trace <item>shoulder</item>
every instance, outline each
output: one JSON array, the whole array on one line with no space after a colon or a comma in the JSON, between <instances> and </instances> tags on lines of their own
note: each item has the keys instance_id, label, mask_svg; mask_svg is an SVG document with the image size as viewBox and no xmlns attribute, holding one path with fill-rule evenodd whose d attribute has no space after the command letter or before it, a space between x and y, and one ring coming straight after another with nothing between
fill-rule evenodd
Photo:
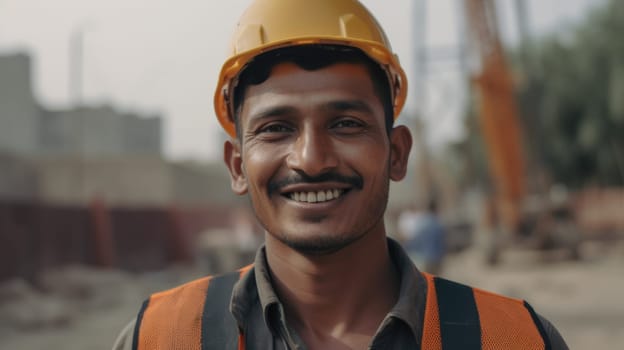
<instances>
[{"instance_id":1,"label":"shoulder","mask_svg":"<svg viewBox=\"0 0 624 350\"><path fill-rule=\"evenodd\" d=\"M213 277L214 276L208 276L206 277L200 278L183 284L173 288L152 294L148 299L150 306L157 302L183 297L182 300L187 300L205 296L209 284Z\"/></svg>"},{"instance_id":2,"label":"shoulder","mask_svg":"<svg viewBox=\"0 0 624 350\"><path fill-rule=\"evenodd\" d=\"M118 336L111 350L132 350L132 346L134 331L136 323L136 320L133 320L127 324L122 330Z\"/></svg>"},{"instance_id":3,"label":"shoulder","mask_svg":"<svg viewBox=\"0 0 624 350\"><path fill-rule=\"evenodd\" d=\"M567 350L569 349L565 341L559 332L556 328L552 323L542 316L538 314L538 318L544 332L546 336L550 342L551 348L553 350Z\"/></svg>"},{"instance_id":4,"label":"shoulder","mask_svg":"<svg viewBox=\"0 0 624 350\"><path fill-rule=\"evenodd\" d=\"M151 295L144 305L144 309L149 309L150 314L154 315L157 314L165 317L175 311L183 311L181 315L187 315L200 312L202 308L197 306L204 305L205 302L229 304L232 289L235 284L245 273L251 269L252 264L236 271L220 275L203 277L186 283L171 289L155 293ZM181 314L177 312L174 314Z\"/></svg>"},{"instance_id":5,"label":"shoulder","mask_svg":"<svg viewBox=\"0 0 624 350\"><path fill-rule=\"evenodd\" d=\"M112 350L133 350L133 343L137 326L142 328L144 315L148 306L150 310L150 315L155 318L166 318L180 313L174 312L174 309L183 309L186 311L192 311L194 307L189 307L200 298L204 298L211 277L206 277L191 281L176 287L152 294L143 304L138 313L137 318L133 320L124 327L118 336L113 346Z\"/></svg>"},{"instance_id":6,"label":"shoulder","mask_svg":"<svg viewBox=\"0 0 624 350\"><path fill-rule=\"evenodd\" d=\"M476 302L479 306L480 317L489 319L488 321L493 323L500 322L509 322L526 324L532 322L535 326L546 343L550 343L549 349L556 350L567 350L568 348L562 337L554 325L541 315L534 311L533 307L525 300L513 298L476 288L473 288ZM516 308L515 319L510 317L510 314L500 312L503 306L507 310Z\"/></svg>"},{"instance_id":7,"label":"shoulder","mask_svg":"<svg viewBox=\"0 0 624 350\"><path fill-rule=\"evenodd\" d=\"M479 323L481 328L484 341L494 343L507 344L503 347L514 345L504 343L515 339L530 340L537 344L542 342L536 339L542 339L545 343L550 345L549 349L568 349L562 337L553 325L534 311L530 304L523 300L510 297L425 274L427 281L433 285L429 289L434 288L439 310L447 309L447 314L455 314L459 308L462 313L472 313ZM440 317L458 317L456 316L445 316L440 313ZM474 305L467 308L466 305Z\"/></svg>"},{"instance_id":8,"label":"shoulder","mask_svg":"<svg viewBox=\"0 0 624 350\"><path fill-rule=\"evenodd\" d=\"M170 335L183 332L188 336L183 340L190 344L202 338L202 323L217 319L223 323L224 317L221 317L228 312L233 285L237 282L244 273L250 269L251 265L237 271L217 276L209 276L194 280L170 289L152 294L143 304L135 320L125 327L115 343L113 350L131 350L135 338L139 346L147 341L159 344L164 348L173 348L172 342L175 338Z\"/></svg>"}]
</instances>

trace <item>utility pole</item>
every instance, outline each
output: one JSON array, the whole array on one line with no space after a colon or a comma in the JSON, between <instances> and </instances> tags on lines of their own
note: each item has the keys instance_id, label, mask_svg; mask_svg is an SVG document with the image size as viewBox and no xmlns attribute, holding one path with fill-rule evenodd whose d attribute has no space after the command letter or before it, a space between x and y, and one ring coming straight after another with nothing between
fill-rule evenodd
<instances>
[{"instance_id":1,"label":"utility pole","mask_svg":"<svg viewBox=\"0 0 624 350\"><path fill-rule=\"evenodd\" d=\"M414 169L414 178L416 201L419 205L426 205L435 195L430 156L428 146L426 140L426 123L424 117L426 109L426 102L427 98L426 89L426 70L427 50L426 46L427 10L426 0L413 0L412 4L413 64L414 64L411 82L409 89L412 91L411 96L414 102L414 115L412 119L412 123L414 134L417 160Z\"/></svg>"},{"instance_id":2,"label":"utility pole","mask_svg":"<svg viewBox=\"0 0 624 350\"><path fill-rule=\"evenodd\" d=\"M79 107L83 104L82 100L84 57L84 40L85 26L80 24L71 34L69 49L69 96L74 106Z\"/></svg>"},{"instance_id":3,"label":"utility pole","mask_svg":"<svg viewBox=\"0 0 624 350\"><path fill-rule=\"evenodd\" d=\"M83 203L88 202L88 193L87 170L85 160L87 151L85 133L85 117L83 113L84 102L83 97L84 56L84 37L90 23L84 22L74 27L70 35L69 46L68 89L70 102L76 110L77 118L75 127L76 133L75 135L76 149L78 157L77 188L79 201Z\"/></svg>"},{"instance_id":4,"label":"utility pole","mask_svg":"<svg viewBox=\"0 0 624 350\"><path fill-rule=\"evenodd\" d=\"M518 25L518 29L520 34L520 38L521 42L525 42L531 39L530 22L528 8L527 0L515 0L514 2Z\"/></svg>"},{"instance_id":5,"label":"utility pole","mask_svg":"<svg viewBox=\"0 0 624 350\"><path fill-rule=\"evenodd\" d=\"M412 42L413 58L413 73L410 86L411 95L415 105L415 118L421 118L424 112L425 90L426 58L426 14L427 8L425 0L412 0L412 30L413 38Z\"/></svg>"}]
</instances>

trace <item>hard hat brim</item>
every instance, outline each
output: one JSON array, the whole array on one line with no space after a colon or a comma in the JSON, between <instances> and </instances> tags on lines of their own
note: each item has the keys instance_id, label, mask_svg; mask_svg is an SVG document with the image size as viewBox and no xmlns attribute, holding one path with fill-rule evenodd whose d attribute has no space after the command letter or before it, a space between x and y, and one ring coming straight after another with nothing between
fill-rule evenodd
<instances>
[{"instance_id":1,"label":"hard hat brim","mask_svg":"<svg viewBox=\"0 0 624 350\"><path fill-rule=\"evenodd\" d=\"M232 137L236 138L236 130L232 103L233 93L233 86L231 82L235 80L250 61L255 57L263 53L285 47L319 44L345 46L359 49L382 67L387 72L393 101L394 119L398 117L405 103L407 92L407 76L401 67L397 56L389 51L386 47L376 42L363 40L347 40L343 37L316 37L289 39L273 42L269 45L246 51L229 58L222 67L215 92L214 99L215 112L218 120L226 132Z\"/></svg>"}]
</instances>

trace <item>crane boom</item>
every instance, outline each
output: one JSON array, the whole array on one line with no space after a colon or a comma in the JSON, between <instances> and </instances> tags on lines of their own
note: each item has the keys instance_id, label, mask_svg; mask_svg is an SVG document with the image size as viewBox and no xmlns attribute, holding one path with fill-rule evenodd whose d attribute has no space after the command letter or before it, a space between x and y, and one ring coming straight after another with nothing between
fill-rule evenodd
<instances>
[{"instance_id":1,"label":"crane boom","mask_svg":"<svg viewBox=\"0 0 624 350\"><path fill-rule=\"evenodd\" d=\"M495 6L492 0L465 0L467 19L471 41L479 54L481 67L472 79L477 88L479 105L479 121L487 151L490 171L494 185L494 193L499 213L499 217L507 228L515 231L520 219L521 202L525 194L525 157L523 153L522 138L522 133L511 75L505 57L499 33Z\"/></svg>"}]
</instances>

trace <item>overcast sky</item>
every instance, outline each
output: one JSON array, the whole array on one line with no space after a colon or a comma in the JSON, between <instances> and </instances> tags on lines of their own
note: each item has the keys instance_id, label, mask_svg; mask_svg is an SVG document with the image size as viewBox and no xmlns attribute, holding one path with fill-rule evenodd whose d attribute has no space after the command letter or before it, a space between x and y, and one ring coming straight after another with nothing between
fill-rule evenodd
<instances>
[{"instance_id":1,"label":"overcast sky","mask_svg":"<svg viewBox=\"0 0 624 350\"><path fill-rule=\"evenodd\" d=\"M214 116L212 104L214 86L222 63L225 59L227 44L238 17L250 0L17 0L0 0L0 54L20 51L33 55L33 83L35 96L45 107L64 108L72 104L68 87L69 45L72 32L84 30L84 69L83 96L86 103L110 103L120 110L163 115L165 122L165 153L174 158L214 159L220 157L221 145L216 142L221 132ZM464 94L456 60L448 59L434 63L426 85L428 93L427 105L428 135L430 144L440 144L461 136L460 110ZM409 76L412 74L411 11L412 0L362 0L384 27ZM530 0L529 4L532 32L539 34L555 30L582 17L590 6L605 2L601 0ZM459 0L427 0L427 46L449 48L457 47L459 40ZM517 37L511 0L498 0L503 33L507 41L513 42ZM408 101L408 110L413 108L412 101Z\"/></svg>"}]
</instances>

